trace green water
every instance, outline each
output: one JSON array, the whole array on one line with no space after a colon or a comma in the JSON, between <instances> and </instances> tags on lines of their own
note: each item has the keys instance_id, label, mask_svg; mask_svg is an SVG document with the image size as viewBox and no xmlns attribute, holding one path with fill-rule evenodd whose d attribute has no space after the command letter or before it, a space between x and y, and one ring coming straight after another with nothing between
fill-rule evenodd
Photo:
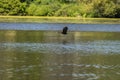
<instances>
[{"instance_id":1,"label":"green water","mask_svg":"<svg viewBox=\"0 0 120 80\"><path fill-rule=\"evenodd\" d=\"M0 80L119 80L120 78L120 35L119 37L120 32L70 32L69 31L67 35L63 35L58 31L35 31L31 30L27 31L19 30L0 30Z\"/></svg>"}]
</instances>

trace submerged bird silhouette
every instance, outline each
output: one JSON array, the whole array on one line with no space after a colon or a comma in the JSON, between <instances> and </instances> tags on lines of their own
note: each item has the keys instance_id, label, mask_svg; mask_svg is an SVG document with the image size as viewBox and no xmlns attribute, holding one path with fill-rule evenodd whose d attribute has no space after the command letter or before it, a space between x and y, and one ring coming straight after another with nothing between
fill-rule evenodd
<instances>
[{"instance_id":1,"label":"submerged bird silhouette","mask_svg":"<svg viewBox=\"0 0 120 80\"><path fill-rule=\"evenodd\" d=\"M62 34L67 34L68 28L66 25L63 29Z\"/></svg>"}]
</instances>

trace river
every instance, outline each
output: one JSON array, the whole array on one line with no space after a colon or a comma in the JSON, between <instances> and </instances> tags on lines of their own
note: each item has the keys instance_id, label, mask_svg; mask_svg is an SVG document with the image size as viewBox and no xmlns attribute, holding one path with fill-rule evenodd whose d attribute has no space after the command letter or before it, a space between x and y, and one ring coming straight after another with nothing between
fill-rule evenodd
<instances>
[{"instance_id":1,"label":"river","mask_svg":"<svg viewBox=\"0 0 120 80\"><path fill-rule=\"evenodd\" d=\"M47 23L15 22L0 22L0 80L119 80L120 78L120 25L118 24L91 24L69 23ZM68 26L68 34L66 35L61 34L61 31L64 26Z\"/></svg>"}]
</instances>

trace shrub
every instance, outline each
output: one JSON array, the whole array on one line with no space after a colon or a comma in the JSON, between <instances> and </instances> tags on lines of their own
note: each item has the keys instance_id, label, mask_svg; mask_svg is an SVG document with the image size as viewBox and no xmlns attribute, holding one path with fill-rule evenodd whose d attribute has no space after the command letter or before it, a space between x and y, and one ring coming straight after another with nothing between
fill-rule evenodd
<instances>
[{"instance_id":1,"label":"shrub","mask_svg":"<svg viewBox=\"0 0 120 80\"><path fill-rule=\"evenodd\" d=\"M112 1L106 0L99 0L99 2L95 1L93 2L93 6L95 14L95 17L114 17L116 13L116 6Z\"/></svg>"},{"instance_id":2,"label":"shrub","mask_svg":"<svg viewBox=\"0 0 120 80\"><path fill-rule=\"evenodd\" d=\"M31 16L33 16L37 8L37 6L33 3L31 4L30 5L26 10L27 14Z\"/></svg>"},{"instance_id":3,"label":"shrub","mask_svg":"<svg viewBox=\"0 0 120 80\"><path fill-rule=\"evenodd\" d=\"M55 12L55 16L67 16L67 10L69 7L70 6L65 4L63 5L62 5L60 9Z\"/></svg>"},{"instance_id":4,"label":"shrub","mask_svg":"<svg viewBox=\"0 0 120 80\"><path fill-rule=\"evenodd\" d=\"M49 10L49 9L48 5L40 5L42 6L37 6L37 8L35 12L34 11L34 15L39 16L46 16L48 14Z\"/></svg>"},{"instance_id":5,"label":"shrub","mask_svg":"<svg viewBox=\"0 0 120 80\"><path fill-rule=\"evenodd\" d=\"M115 17L120 18L120 6L118 4L116 8L116 13Z\"/></svg>"}]
</instances>

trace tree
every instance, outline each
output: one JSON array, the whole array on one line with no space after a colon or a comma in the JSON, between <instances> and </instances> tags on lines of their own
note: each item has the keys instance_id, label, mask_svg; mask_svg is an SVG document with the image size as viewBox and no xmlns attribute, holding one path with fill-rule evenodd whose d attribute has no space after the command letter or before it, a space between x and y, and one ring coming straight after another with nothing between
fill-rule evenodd
<instances>
[{"instance_id":1,"label":"tree","mask_svg":"<svg viewBox=\"0 0 120 80\"><path fill-rule=\"evenodd\" d=\"M2 0L0 3L1 4L0 7L1 7L0 10L0 14L3 15L25 15L25 11L26 5L25 3L22 3L18 0Z\"/></svg>"},{"instance_id":2,"label":"tree","mask_svg":"<svg viewBox=\"0 0 120 80\"><path fill-rule=\"evenodd\" d=\"M94 13L95 17L115 17L116 11L116 6L112 1L106 0L93 0L93 7L94 11L95 15Z\"/></svg>"},{"instance_id":3,"label":"tree","mask_svg":"<svg viewBox=\"0 0 120 80\"><path fill-rule=\"evenodd\" d=\"M33 3L31 4L30 5L26 10L27 14L31 16L33 16L37 8L37 6Z\"/></svg>"},{"instance_id":4,"label":"tree","mask_svg":"<svg viewBox=\"0 0 120 80\"><path fill-rule=\"evenodd\" d=\"M70 16L75 17L79 16L86 17L120 17L120 1L118 0L0 0L0 15L22 15L39 16Z\"/></svg>"}]
</instances>

